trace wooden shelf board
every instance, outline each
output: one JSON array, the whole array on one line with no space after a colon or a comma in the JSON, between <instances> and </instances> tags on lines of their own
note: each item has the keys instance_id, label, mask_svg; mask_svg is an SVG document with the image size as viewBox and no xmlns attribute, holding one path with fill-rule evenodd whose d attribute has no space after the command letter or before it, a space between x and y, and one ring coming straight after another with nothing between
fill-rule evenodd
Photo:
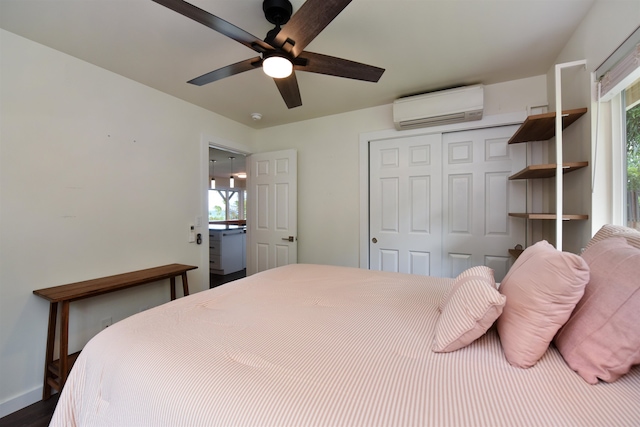
<instances>
[{"instance_id":1,"label":"wooden shelf board","mask_svg":"<svg viewBox=\"0 0 640 427\"><path fill-rule=\"evenodd\" d=\"M557 215L552 213L509 213L509 216L533 220L555 220L557 217ZM587 220L590 216L583 214L565 214L562 216L563 220Z\"/></svg>"},{"instance_id":2,"label":"wooden shelf board","mask_svg":"<svg viewBox=\"0 0 640 427\"><path fill-rule=\"evenodd\" d=\"M537 165L531 165L509 177L510 180L525 179L536 179L554 177L556 176L556 164L539 164ZM565 162L563 165L563 173L568 173L588 166L588 162Z\"/></svg>"},{"instance_id":3,"label":"wooden shelf board","mask_svg":"<svg viewBox=\"0 0 640 427\"><path fill-rule=\"evenodd\" d=\"M508 142L508 144L521 143L535 141L544 141L550 139L555 136L555 122L556 112L551 112L542 114L529 116ZM587 112L587 108L568 110L563 111L563 130L570 125Z\"/></svg>"}]
</instances>

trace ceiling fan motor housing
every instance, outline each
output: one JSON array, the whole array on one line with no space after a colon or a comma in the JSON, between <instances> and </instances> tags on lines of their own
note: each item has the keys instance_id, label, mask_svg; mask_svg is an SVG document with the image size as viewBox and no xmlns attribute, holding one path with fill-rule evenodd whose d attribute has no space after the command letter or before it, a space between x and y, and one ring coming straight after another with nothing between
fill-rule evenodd
<instances>
[{"instance_id":1,"label":"ceiling fan motor housing","mask_svg":"<svg viewBox=\"0 0 640 427\"><path fill-rule=\"evenodd\" d=\"M292 7L291 3L287 0L263 0L263 9L266 19L271 23L278 26L286 24L289 20L292 14Z\"/></svg>"}]
</instances>

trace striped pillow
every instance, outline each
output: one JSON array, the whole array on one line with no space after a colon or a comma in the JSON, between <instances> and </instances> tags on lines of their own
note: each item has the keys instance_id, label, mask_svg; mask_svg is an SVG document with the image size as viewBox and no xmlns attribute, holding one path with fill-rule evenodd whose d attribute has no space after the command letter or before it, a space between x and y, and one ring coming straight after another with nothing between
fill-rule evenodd
<instances>
[{"instance_id":1,"label":"striped pillow","mask_svg":"<svg viewBox=\"0 0 640 427\"><path fill-rule=\"evenodd\" d=\"M496 288L492 270L488 269L491 273L491 279L475 275L458 277L445 301L444 300L442 311L436 323L434 340L432 348L433 352L450 352L465 347L483 335L501 314L507 298L498 292Z\"/></svg>"},{"instance_id":2,"label":"striped pillow","mask_svg":"<svg viewBox=\"0 0 640 427\"><path fill-rule=\"evenodd\" d=\"M493 269L485 266L476 266L468 269L459 274L451 287L440 302L438 308L441 313L444 307L460 285L462 279L467 278L476 278L480 280L484 280L488 281L493 284L493 287L496 288Z\"/></svg>"}]
</instances>

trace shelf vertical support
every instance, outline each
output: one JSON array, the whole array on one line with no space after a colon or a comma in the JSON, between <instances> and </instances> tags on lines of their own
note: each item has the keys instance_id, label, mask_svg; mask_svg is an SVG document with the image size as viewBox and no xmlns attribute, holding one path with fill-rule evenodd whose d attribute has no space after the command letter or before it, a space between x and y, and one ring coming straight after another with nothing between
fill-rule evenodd
<instances>
[{"instance_id":1,"label":"shelf vertical support","mask_svg":"<svg viewBox=\"0 0 640 427\"><path fill-rule=\"evenodd\" d=\"M563 69L578 66L586 66L586 60L580 60L555 65L555 103L556 115L555 119L556 151L556 249L562 252L563 238L563 139L562 130L563 132L562 121L563 117L562 112L562 96L561 73Z\"/></svg>"}]
</instances>

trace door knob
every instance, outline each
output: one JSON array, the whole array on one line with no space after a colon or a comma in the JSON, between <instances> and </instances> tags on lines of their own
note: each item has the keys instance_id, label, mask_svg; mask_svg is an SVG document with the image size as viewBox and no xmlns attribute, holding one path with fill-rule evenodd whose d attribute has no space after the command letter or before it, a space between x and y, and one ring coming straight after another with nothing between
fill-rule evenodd
<instances>
[{"instance_id":1,"label":"door knob","mask_svg":"<svg viewBox=\"0 0 640 427\"><path fill-rule=\"evenodd\" d=\"M294 242L294 236L289 236L285 238L282 238L283 242L284 241Z\"/></svg>"},{"instance_id":2,"label":"door knob","mask_svg":"<svg viewBox=\"0 0 640 427\"><path fill-rule=\"evenodd\" d=\"M377 238L373 237L375 238L372 238L372 243L375 243L373 244L377 243Z\"/></svg>"}]
</instances>

